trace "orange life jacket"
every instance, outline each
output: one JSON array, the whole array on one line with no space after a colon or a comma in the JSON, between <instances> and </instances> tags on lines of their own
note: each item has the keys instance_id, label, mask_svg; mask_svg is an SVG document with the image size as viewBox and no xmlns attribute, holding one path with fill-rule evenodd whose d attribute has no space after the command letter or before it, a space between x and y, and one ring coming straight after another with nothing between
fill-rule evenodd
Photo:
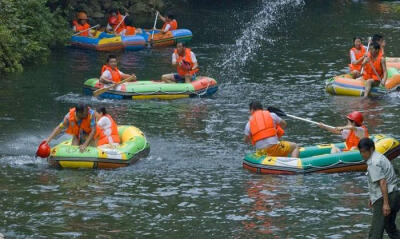
<instances>
[{"instance_id":1,"label":"orange life jacket","mask_svg":"<svg viewBox=\"0 0 400 239\"><path fill-rule=\"evenodd\" d=\"M126 26L125 29L125 36L129 36L137 34L136 33L136 28L131 26Z\"/></svg>"},{"instance_id":2,"label":"orange life jacket","mask_svg":"<svg viewBox=\"0 0 400 239\"><path fill-rule=\"evenodd\" d=\"M192 61L191 56L191 49L187 48L186 47L184 56L180 56L177 49L174 50L174 52L177 56L176 62L178 63L177 66L177 72L179 75L183 77L187 74L194 75L199 69L197 68L193 70L188 70L184 68L185 67L179 65L179 61L180 62L183 60L190 64L190 68L193 68L194 64Z\"/></svg>"},{"instance_id":3,"label":"orange life jacket","mask_svg":"<svg viewBox=\"0 0 400 239\"><path fill-rule=\"evenodd\" d=\"M69 112L69 123L68 127L65 132L71 135L73 135L79 138L80 134L80 132L82 129L85 133L90 134L91 130L91 126L90 125L93 115L89 112L86 118L82 119L81 120L80 125L78 125L76 118L76 111L75 107L73 108L71 108Z\"/></svg>"},{"instance_id":4,"label":"orange life jacket","mask_svg":"<svg viewBox=\"0 0 400 239\"><path fill-rule=\"evenodd\" d=\"M381 64L382 56L380 55L377 56L375 60L373 60L370 53L368 55L370 59L370 61L365 64L365 68L363 76L364 79L367 80L372 78L373 79L376 81L380 81L382 79L383 75L383 70ZM371 65L371 62L374 68L376 70L374 71ZM379 78L375 72L375 71L379 74Z\"/></svg>"},{"instance_id":5,"label":"orange life jacket","mask_svg":"<svg viewBox=\"0 0 400 239\"><path fill-rule=\"evenodd\" d=\"M250 119L250 123L251 141L254 146L257 141L264 139L275 136L277 136L277 131L275 127L274 126L273 118L271 116L269 111L257 110L252 115Z\"/></svg>"},{"instance_id":6,"label":"orange life jacket","mask_svg":"<svg viewBox=\"0 0 400 239\"><path fill-rule=\"evenodd\" d=\"M84 32L80 33L79 36L87 36L85 37L89 36L89 30L86 29L89 29L90 27L91 26L87 23L86 23L83 25L79 24L78 21L74 20L73 23L74 27L75 25L75 30L76 32L84 31ZM88 30L86 31L83 30Z\"/></svg>"},{"instance_id":7,"label":"orange life jacket","mask_svg":"<svg viewBox=\"0 0 400 239\"><path fill-rule=\"evenodd\" d=\"M352 149L350 148L357 147L359 142L361 139L357 137L354 130L350 130L350 134L349 135L346 139L345 145L346 143L346 148L342 151L348 151ZM367 129L364 125L360 126L364 129L364 137L367 138L369 137L369 134Z\"/></svg>"},{"instance_id":8,"label":"orange life jacket","mask_svg":"<svg viewBox=\"0 0 400 239\"><path fill-rule=\"evenodd\" d=\"M354 47L350 49L350 52L353 52L355 56L356 60L358 60L364 55L365 55L366 50L362 44L361 46L361 50L359 50ZM357 64L354 64L350 63L349 66L351 71L355 70L360 71L361 71L362 66L362 61Z\"/></svg>"},{"instance_id":9,"label":"orange life jacket","mask_svg":"<svg viewBox=\"0 0 400 239\"><path fill-rule=\"evenodd\" d=\"M111 73L112 79L115 83L119 83L121 80L121 76L117 67L114 69L113 70L110 66L106 65L103 65L101 72L101 74L105 71L107 70Z\"/></svg>"},{"instance_id":10,"label":"orange life jacket","mask_svg":"<svg viewBox=\"0 0 400 239\"><path fill-rule=\"evenodd\" d=\"M162 30L163 32L168 24L170 25L169 31L175 30L178 29L178 24L176 20L174 18L173 20L169 22L165 22L162 28Z\"/></svg>"},{"instance_id":11,"label":"orange life jacket","mask_svg":"<svg viewBox=\"0 0 400 239\"><path fill-rule=\"evenodd\" d=\"M110 115L106 114L106 115L102 117L107 117L111 122L111 134L112 135L108 136L104 133L104 131L100 126L96 126L96 133L95 137L97 140L97 146L98 146L111 143L110 142L109 139L110 136L111 138L113 143L120 143L120 139L119 137L117 125Z\"/></svg>"},{"instance_id":12,"label":"orange life jacket","mask_svg":"<svg viewBox=\"0 0 400 239\"><path fill-rule=\"evenodd\" d=\"M276 127L277 133L277 137L280 138L282 137L285 133L284 129L279 125L281 124L277 124Z\"/></svg>"}]
</instances>

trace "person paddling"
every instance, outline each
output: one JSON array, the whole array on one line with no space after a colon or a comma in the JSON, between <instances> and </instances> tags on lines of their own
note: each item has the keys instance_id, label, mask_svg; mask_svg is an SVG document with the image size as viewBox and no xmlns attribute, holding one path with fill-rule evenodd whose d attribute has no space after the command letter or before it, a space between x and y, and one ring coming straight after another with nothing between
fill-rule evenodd
<instances>
[{"instance_id":1,"label":"person paddling","mask_svg":"<svg viewBox=\"0 0 400 239\"><path fill-rule=\"evenodd\" d=\"M347 115L347 125L341 127L337 127L333 128L327 126L322 123L319 123L319 127L328 131L335 134L340 134L345 141L346 148L342 150L345 151L356 150L359 142L362 138L368 138L369 134L366 126L362 124L363 122L363 114L357 111L354 111ZM330 153L337 153L342 152L338 147L333 146Z\"/></svg>"},{"instance_id":2,"label":"person paddling","mask_svg":"<svg viewBox=\"0 0 400 239\"><path fill-rule=\"evenodd\" d=\"M120 140L117 125L113 119L109 114L107 114L105 107L101 107L97 108L95 113L96 121L96 133L95 137L97 146L108 147L114 147L119 146Z\"/></svg>"},{"instance_id":3,"label":"person paddling","mask_svg":"<svg viewBox=\"0 0 400 239\"><path fill-rule=\"evenodd\" d=\"M177 67L177 73L165 74L161 76L161 81L168 83L189 83L196 79L196 73L199 71L198 64L195 54L191 50L190 48L186 48L182 42L177 43L177 47L172 55L172 65Z\"/></svg>"},{"instance_id":4,"label":"person paddling","mask_svg":"<svg viewBox=\"0 0 400 239\"><path fill-rule=\"evenodd\" d=\"M124 17L121 13L115 9L111 9L109 12L108 23L106 29L107 32L117 35L126 36L130 36L140 33L138 34L142 33L142 31L139 27L138 29L134 27L129 25L130 24L132 23L130 19L126 18L129 16L126 12Z\"/></svg>"},{"instance_id":5,"label":"person paddling","mask_svg":"<svg viewBox=\"0 0 400 239\"><path fill-rule=\"evenodd\" d=\"M296 143L285 141L279 141L278 136L278 131L277 127L278 123L284 129L287 125L286 121L282 119L277 115L266 110L263 110L262 104L258 101L254 101L250 103L249 108L251 116L248 123L246 125L244 133L245 133L245 142L249 142L256 147L256 153L260 155L277 156L285 157L291 154L291 157L299 157L299 148Z\"/></svg>"},{"instance_id":6,"label":"person paddling","mask_svg":"<svg viewBox=\"0 0 400 239\"><path fill-rule=\"evenodd\" d=\"M102 67L100 79L100 83L106 84L110 84L119 83L121 80L126 79L132 76L134 76L133 77L132 81L136 80L136 78L135 74L130 75L122 72L118 69L117 64L118 66L117 57L114 55L109 55L107 58L107 63Z\"/></svg>"},{"instance_id":7,"label":"person paddling","mask_svg":"<svg viewBox=\"0 0 400 239\"><path fill-rule=\"evenodd\" d=\"M81 32L77 35L82 36L88 37L93 37L89 29L90 29L90 23L89 25L88 20L87 13L84 11L79 11L76 16L77 20L75 20L71 23L73 23L73 31L79 33L77 32Z\"/></svg>"},{"instance_id":8,"label":"person paddling","mask_svg":"<svg viewBox=\"0 0 400 239\"><path fill-rule=\"evenodd\" d=\"M368 97L370 95L371 87L376 86L380 84L384 87L387 79L387 74L386 63L384 57L380 53L380 45L376 42L371 42L371 49L367 56L362 63L362 67L364 67L363 79L365 80L365 88L364 97Z\"/></svg>"},{"instance_id":9,"label":"person paddling","mask_svg":"<svg viewBox=\"0 0 400 239\"><path fill-rule=\"evenodd\" d=\"M164 34L170 31L178 29L178 24L173 14L169 13L166 16L166 17L163 16L157 11L161 20L165 23L164 24L161 30L161 33Z\"/></svg>"},{"instance_id":10,"label":"person paddling","mask_svg":"<svg viewBox=\"0 0 400 239\"><path fill-rule=\"evenodd\" d=\"M350 50L350 62L349 66L350 70L350 73L354 79L355 79L361 76L362 63L363 61L367 56L367 50L365 46L361 43L361 37L357 37L353 38L353 46Z\"/></svg>"},{"instance_id":11,"label":"person paddling","mask_svg":"<svg viewBox=\"0 0 400 239\"><path fill-rule=\"evenodd\" d=\"M80 104L68 110L69 111L65 116L62 122L57 126L46 140L45 140L48 145L53 138L59 134L65 129L65 133L72 135L72 145L79 146L81 152L83 152L89 144L93 143L93 139L96 132L96 127L94 111L87 105Z\"/></svg>"}]
</instances>

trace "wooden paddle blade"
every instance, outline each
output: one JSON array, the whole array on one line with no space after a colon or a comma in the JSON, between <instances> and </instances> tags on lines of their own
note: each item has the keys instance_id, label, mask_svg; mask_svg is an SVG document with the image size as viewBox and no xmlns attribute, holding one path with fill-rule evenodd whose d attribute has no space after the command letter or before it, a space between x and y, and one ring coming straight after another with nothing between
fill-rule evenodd
<instances>
[{"instance_id":1,"label":"wooden paddle blade","mask_svg":"<svg viewBox=\"0 0 400 239\"><path fill-rule=\"evenodd\" d=\"M281 110L275 107L271 106L270 106L266 109L269 111L278 115L279 116L287 116L286 113L285 113Z\"/></svg>"},{"instance_id":2,"label":"wooden paddle blade","mask_svg":"<svg viewBox=\"0 0 400 239\"><path fill-rule=\"evenodd\" d=\"M93 92L93 96L95 96L95 97L104 93L110 89L114 87L114 85L111 87L105 87L97 90Z\"/></svg>"}]
</instances>

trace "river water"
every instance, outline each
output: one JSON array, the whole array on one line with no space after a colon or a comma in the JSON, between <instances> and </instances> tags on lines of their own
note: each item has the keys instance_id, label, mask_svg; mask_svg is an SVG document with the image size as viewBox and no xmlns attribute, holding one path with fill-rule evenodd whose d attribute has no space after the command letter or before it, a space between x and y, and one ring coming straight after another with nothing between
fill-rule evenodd
<instances>
[{"instance_id":1,"label":"river water","mask_svg":"<svg viewBox=\"0 0 400 239\"><path fill-rule=\"evenodd\" d=\"M398 3L385 3L357 1L304 1L298 0L210 1L188 4L177 10L180 27L192 29L194 36L190 46L197 56L202 74L216 78L220 86L216 96L206 99L195 98L170 101L131 101L101 100L82 95L82 84L85 79L97 76L108 54L84 50L65 48L54 51L48 62L26 67L24 73L3 77L0 92L0 230L7 238L267 238L366 238L372 213L367 206L368 200L366 179L363 173L317 174L288 176L256 175L242 169L242 157L253 149L242 142L244 126L248 118L248 103L255 98L267 105L274 105L292 114L335 125L345 124L344 115L352 110L362 110L371 133L388 133L400 139L399 115L399 94L393 94L375 100L332 96L324 93L324 79L345 72L352 37L356 35L367 36L376 33L384 34L387 40L386 55L399 57L400 31L398 25L400 17L390 10ZM151 145L151 154L130 167L111 171L57 170L48 167L46 162L33 156L37 146L59 122L71 106L84 101L95 107L105 105L119 124L133 124L144 131ZM169 64L172 48L119 53L120 69L125 72L135 72L140 79L158 79L161 74L174 71ZM285 138L303 145L336 142L340 139L311 125L288 119L289 124ZM145 19L150 27L152 19ZM55 143L67 138L63 135ZM395 160L394 165L399 168L399 162Z\"/></svg>"}]
</instances>

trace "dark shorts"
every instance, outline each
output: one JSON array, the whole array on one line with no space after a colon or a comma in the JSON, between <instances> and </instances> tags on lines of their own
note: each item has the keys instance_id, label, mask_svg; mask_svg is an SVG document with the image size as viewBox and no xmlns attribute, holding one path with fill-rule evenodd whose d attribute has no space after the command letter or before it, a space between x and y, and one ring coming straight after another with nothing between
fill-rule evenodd
<instances>
[{"instance_id":1,"label":"dark shorts","mask_svg":"<svg viewBox=\"0 0 400 239\"><path fill-rule=\"evenodd\" d=\"M178 73L174 73L174 78L176 83L185 83L185 77L180 76ZM192 77L191 81L194 81L196 78L196 74L193 74Z\"/></svg>"}]
</instances>

